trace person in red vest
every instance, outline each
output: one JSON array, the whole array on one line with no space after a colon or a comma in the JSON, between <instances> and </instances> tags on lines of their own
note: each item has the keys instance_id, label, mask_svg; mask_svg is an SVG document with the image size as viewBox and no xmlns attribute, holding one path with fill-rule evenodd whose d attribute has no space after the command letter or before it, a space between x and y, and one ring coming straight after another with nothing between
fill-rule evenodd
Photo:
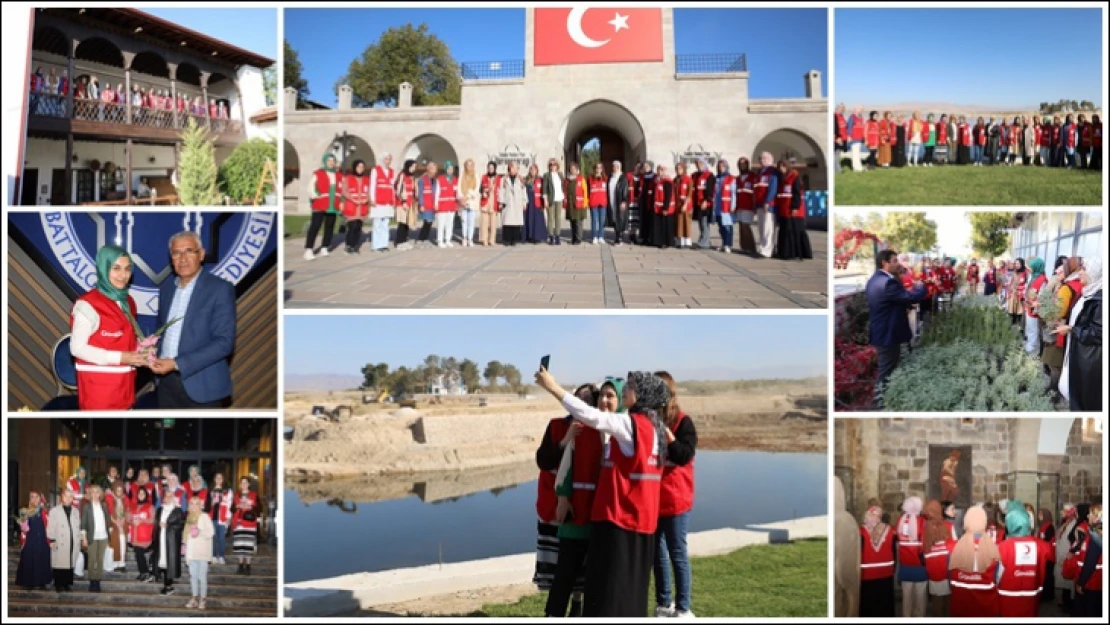
<instances>
[{"instance_id":1,"label":"person in red vest","mask_svg":"<svg viewBox=\"0 0 1110 625\"><path fill-rule=\"evenodd\" d=\"M946 520L941 502L934 499L927 502L924 510L926 518L925 535L923 545L923 555L928 581L929 598L927 613L931 618L947 617L949 609L950 585L948 579L949 556L957 541L950 523Z\"/></svg>"},{"instance_id":2,"label":"person in red vest","mask_svg":"<svg viewBox=\"0 0 1110 625\"><path fill-rule=\"evenodd\" d=\"M755 172L751 170L749 160L745 157L740 157L737 162L739 174L736 178L736 208L735 212L739 226L739 246L741 253L755 257L757 253L757 233L753 230L756 219L755 190L760 184L760 176Z\"/></svg>"},{"instance_id":3,"label":"person in red vest","mask_svg":"<svg viewBox=\"0 0 1110 625\"><path fill-rule=\"evenodd\" d=\"M135 403L136 367L147 366L153 361L149 351L139 351L137 332L137 311L135 303L129 294L132 266L131 256L123 249L114 245L106 245L98 250L96 258L96 285L75 301L70 316L70 350L76 362L78 401L80 410L129 410Z\"/></svg>"},{"instance_id":4,"label":"person in red vest","mask_svg":"<svg viewBox=\"0 0 1110 625\"><path fill-rule=\"evenodd\" d=\"M1076 539L1082 541L1077 554L1079 569L1075 584L1078 611L1077 616L1095 618L1102 618L1102 593L1104 572L1103 568L1102 517L1102 506L1098 504L1090 505L1089 513L1086 518L1086 530Z\"/></svg>"},{"instance_id":5,"label":"person in red vest","mask_svg":"<svg viewBox=\"0 0 1110 625\"><path fill-rule=\"evenodd\" d=\"M737 179L730 174L728 161L722 158L717 161L717 170L715 180L716 187L713 194L713 219L717 222L721 244L720 251L727 254L731 252L733 237L733 226L737 192ZM774 218L773 211L766 217L769 221Z\"/></svg>"},{"instance_id":6,"label":"person in red vest","mask_svg":"<svg viewBox=\"0 0 1110 625\"><path fill-rule=\"evenodd\" d=\"M570 223L571 229L571 245L580 245L583 238L583 222L589 215L589 186L586 176L582 175L578 163L572 161L568 166L568 172L563 182L565 199L563 204L567 219Z\"/></svg>"},{"instance_id":7,"label":"person in red vest","mask_svg":"<svg viewBox=\"0 0 1110 625\"><path fill-rule=\"evenodd\" d=\"M654 565L656 610L655 616L694 617L691 608L691 574L687 544L687 527L695 496L694 458L696 453L697 435L692 418L681 410L677 400L677 387L672 376L667 371L659 371L654 374L665 382L670 396L665 409L664 419L667 442L667 460L664 466L660 493L659 524L657 528ZM670 586L672 570L674 577L674 601L672 604Z\"/></svg>"},{"instance_id":8,"label":"person in red vest","mask_svg":"<svg viewBox=\"0 0 1110 625\"><path fill-rule=\"evenodd\" d=\"M1031 520L1026 508L1011 501L1006 518L1007 533L1009 537L998 545L999 557L998 598L1000 615L1004 617L1021 617L1032 618L1037 616L1045 573L1045 563L1052 558L1050 546L1032 535Z\"/></svg>"},{"instance_id":9,"label":"person in red vest","mask_svg":"<svg viewBox=\"0 0 1110 625\"><path fill-rule=\"evenodd\" d=\"M834 116L835 128L836 128L834 140L835 150L834 148L835 155L836 173L840 173L842 169L841 163L848 148L849 135L848 132L847 119L845 116L845 106L842 102L836 108Z\"/></svg>"},{"instance_id":10,"label":"person in red vest","mask_svg":"<svg viewBox=\"0 0 1110 625\"><path fill-rule=\"evenodd\" d=\"M696 169L692 177L693 185L693 219L699 223L699 238L693 248L697 249L710 249L711 229L714 219L714 212L716 181L716 177L707 160L699 157L696 164Z\"/></svg>"},{"instance_id":11,"label":"person in red vest","mask_svg":"<svg viewBox=\"0 0 1110 625\"><path fill-rule=\"evenodd\" d=\"M778 194L782 181L780 171L776 168L773 155L767 151L760 153L760 162L762 167L759 172L759 181L755 188L754 196L756 212L755 221L755 228L759 235L757 242L757 257L764 258L769 258L773 256L776 239L774 202Z\"/></svg>"},{"instance_id":12,"label":"person in red vest","mask_svg":"<svg viewBox=\"0 0 1110 625\"><path fill-rule=\"evenodd\" d=\"M865 124L865 139L868 152L867 165L869 169L873 169L877 167L878 152L881 141L880 124L878 116L878 112L874 110L870 112L869 117Z\"/></svg>"},{"instance_id":13,"label":"person in red vest","mask_svg":"<svg viewBox=\"0 0 1110 625\"><path fill-rule=\"evenodd\" d=\"M692 247L691 233L692 229L692 219L693 187L692 178L686 172L686 163L680 162L675 164L675 176L673 181L674 189L674 198L672 202L675 208L675 218L676 222L675 233L677 240L677 247L686 248Z\"/></svg>"},{"instance_id":14,"label":"person in red vest","mask_svg":"<svg viewBox=\"0 0 1110 625\"><path fill-rule=\"evenodd\" d=\"M648 592L660 506L660 484L667 457L666 425L662 420L670 397L665 381L649 372L630 371L623 392L623 402L628 408L628 414L603 412L586 404L563 389L542 366L535 376L537 384L559 400L576 420L610 436L603 460L591 512L591 540L588 560L583 617L645 617L649 598Z\"/></svg>"},{"instance_id":15,"label":"person in red vest","mask_svg":"<svg viewBox=\"0 0 1110 625\"><path fill-rule=\"evenodd\" d=\"M603 163L599 162L594 165L594 170L588 181L588 201L591 229L591 244L598 245L605 242L604 234L609 196L608 181Z\"/></svg>"},{"instance_id":16,"label":"person in red vest","mask_svg":"<svg viewBox=\"0 0 1110 625\"><path fill-rule=\"evenodd\" d=\"M360 249L362 244L363 224L369 213L369 204L371 188L371 178L368 174L365 162L360 159L356 159L351 168L351 172L342 176L341 190L343 213L347 222L347 227L344 255L360 253Z\"/></svg>"},{"instance_id":17,"label":"person in red vest","mask_svg":"<svg viewBox=\"0 0 1110 625\"><path fill-rule=\"evenodd\" d=\"M949 560L948 577L951 590L949 615L958 618L989 618L999 616L999 606L997 590L997 573L999 557L998 547L987 531L987 512L978 505L967 510L964 517L964 533L952 550Z\"/></svg>"},{"instance_id":18,"label":"person in red vest","mask_svg":"<svg viewBox=\"0 0 1110 625\"><path fill-rule=\"evenodd\" d=\"M1052 158L1052 167L1064 167L1066 164L1066 156L1064 146L1065 135L1062 123L1062 118L1058 115L1054 115L1051 131L1051 137L1053 153Z\"/></svg>"},{"instance_id":19,"label":"person in red vest","mask_svg":"<svg viewBox=\"0 0 1110 625\"><path fill-rule=\"evenodd\" d=\"M408 242L410 229L416 226L419 219L419 212L417 204L416 192L415 159L408 159L403 164L400 174L395 179L394 188L396 229L394 243L395 248L404 249L409 249L412 245Z\"/></svg>"},{"instance_id":20,"label":"person in red vest","mask_svg":"<svg viewBox=\"0 0 1110 625\"><path fill-rule=\"evenodd\" d=\"M863 523L859 529L860 541L860 590L859 617L893 618L895 614L895 605L894 584L897 543L896 532L888 525L882 522L883 512L880 506L871 506L865 513Z\"/></svg>"},{"instance_id":21,"label":"person in red vest","mask_svg":"<svg viewBox=\"0 0 1110 625\"><path fill-rule=\"evenodd\" d=\"M498 219L498 214L500 210L499 197L501 178L497 173L497 163L490 160L487 164L487 171L480 180L479 189L480 210L479 215L479 245L490 247L496 242L496 234Z\"/></svg>"},{"instance_id":22,"label":"person in red vest","mask_svg":"<svg viewBox=\"0 0 1110 625\"><path fill-rule=\"evenodd\" d=\"M1102 164L1102 126L1099 114L1093 114L1091 124L1091 156L1089 168L1093 170L1101 170Z\"/></svg>"},{"instance_id":23,"label":"person in red vest","mask_svg":"<svg viewBox=\"0 0 1110 625\"><path fill-rule=\"evenodd\" d=\"M863 171L862 154L866 141L866 134L865 121L862 115L863 110L863 106L857 106L847 122L848 142L852 166L853 171Z\"/></svg>"},{"instance_id":24,"label":"person in red vest","mask_svg":"<svg viewBox=\"0 0 1110 625\"><path fill-rule=\"evenodd\" d=\"M157 563L151 563L149 554L152 546L155 521L155 508L153 495L150 489L143 487L135 489L130 508L129 529L129 542L134 552L138 570L137 581L142 582L150 581L154 578L153 570L157 568ZM139 475L145 474L145 469Z\"/></svg>"},{"instance_id":25,"label":"person in red vest","mask_svg":"<svg viewBox=\"0 0 1110 625\"><path fill-rule=\"evenodd\" d=\"M1040 289L1045 286L1047 279L1044 270L1045 263L1043 259L1038 257L1030 260L1028 265L1029 271L1029 281L1024 293L1023 305L1025 318L1025 351L1034 357L1038 357L1040 353L1040 337L1039 320L1036 310Z\"/></svg>"},{"instance_id":26,"label":"person in red vest","mask_svg":"<svg viewBox=\"0 0 1110 625\"><path fill-rule=\"evenodd\" d=\"M812 259L813 255L806 229L806 208L805 191L800 174L794 163L781 159L778 164L782 182L775 200L776 217L778 234L774 257L785 260L795 260Z\"/></svg>"},{"instance_id":27,"label":"person in red vest","mask_svg":"<svg viewBox=\"0 0 1110 625\"><path fill-rule=\"evenodd\" d=\"M989 136L989 131L982 117L978 117L977 122L972 131L971 161L976 166L982 166L983 162L987 155L987 147Z\"/></svg>"},{"instance_id":28,"label":"person in red vest","mask_svg":"<svg viewBox=\"0 0 1110 625\"><path fill-rule=\"evenodd\" d=\"M239 491L235 494L233 503L234 511L230 526L232 534L232 552L239 561L238 574L251 576L251 559L257 551L257 537L262 509L258 494L254 489L252 480L245 476L240 479Z\"/></svg>"},{"instance_id":29,"label":"person in red vest","mask_svg":"<svg viewBox=\"0 0 1110 625\"><path fill-rule=\"evenodd\" d=\"M920 497L912 496L903 501L903 513L895 525L897 541L898 579L902 592L902 615L906 618L924 618L926 606L927 577L924 560L923 545L925 525L925 517L921 515L923 505Z\"/></svg>"},{"instance_id":30,"label":"person in red vest","mask_svg":"<svg viewBox=\"0 0 1110 625\"><path fill-rule=\"evenodd\" d=\"M437 178L434 187L424 186L423 195L434 190L434 195L430 197L431 203L423 205L426 211L430 204L435 215L435 220L437 243L437 247L455 247L452 241L455 216L457 212L460 200L460 192L458 181L452 161L448 160L444 165L444 172Z\"/></svg>"},{"instance_id":31,"label":"person in red vest","mask_svg":"<svg viewBox=\"0 0 1110 625\"><path fill-rule=\"evenodd\" d=\"M972 133L971 128L967 122L966 117L961 116L958 121L956 128L957 141L956 152L954 158L954 162L959 165L966 165L972 162L971 152L972 150Z\"/></svg>"},{"instance_id":32,"label":"person in red vest","mask_svg":"<svg viewBox=\"0 0 1110 625\"><path fill-rule=\"evenodd\" d=\"M966 278L968 293L973 296L978 294L978 287L980 280L980 270L976 259L973 258L967 269Z\"/></svg>"},{"instance_id":33,"label":"person in red vest","mask_svg":"<svg viewBox=\"0 0 1110 625\"><path fill-rule=\"evenodd\" d=\"M584 504L586 499L592 499L600 470L601 438L595 430L585 428L569 415L549 420L535 456L539 474L535 507L537 514L536 562L532 582L542 592L548 592L545 615L551 617L565 618L568 600L572 603L570 616L581 616L584 572L582 568L589 545L589 507L570 503ZM562 482L559 478L561 468L563 473L575 473L580 477L581 495L577 501L573 494L561 498L558 492ZM575 389L575 396L589 406L599 406L600 391L594 384L585 384ZM561 466L568 449L572 449L570 461L579 460L576 468ZM563 531L563 525L586 528L581 531ZM613 409L607 400L606 409ZM584 488L588 484L593 485L594 489Z\"/></svg>"},{"instance_id":34,"label":"person in red vest","mask_svg":"<svg viewBox=\"0 0 1110 625\"><path fill-rule=\"evenodd\" d=\"M654 222L651 229L652 240L650 243L655 247L662 249L668 248L676 243L676 229L677 199L674 187L674 181L669 175L666 165L661 164L657 166L654 182L655 188L652 196L654 204L653 216Z\"/></svg>"},{"instance_id":35,"label":"person in red vest","mask_svg":"<svg viewBox=\"0 0 1110 625\"><path fill-rule=\"evenodd\" d=\"M949 152L949 120L947 114L942 114L935 126L935 147L934 151L935 161L945 164L950 164L955 155Z\"/></svg>"},{"instance_id":36,"label":"person in red vest","mask_svg":"<svg viewBox=\"0 0 1110 625\"><path fill-rule=\"evenodd\" d=\"M338 170L336 156L327 152L322 159L323 167L314 171L309 181L308 193L312 214L306 238L304 260L312 260L319 256L325 257L329 255L329 249L334 232L336 217L342 209L341 189L343 178L342 172ZM315 251L316 239L323 226L322 245L318 253Z\"/></svg>"},{"instance_id":37,"label":"person in red vest","mask_svg":"<svg viewBox=\"0 0 1110 625\"><path fill-rule=\"evenodd\" d=\"M1038 512L1038 520L1039 524L1035 536L1049 548L1049 555L1045 565L1044 589L1041 594L1040 599L1042 603L1051 603L1055 598L1055 567L1057 548L1056 529L1052 513L1048 508L1041 508Z\"/></svg>"},{"instance_id":38,"label":"person in red vest","mask_svg":"<svg viewBox=\"0 0 1110 625\"><path fill-rule=\"evenodd\" d=\"M393 156L387 152L382 156L381 163L374 166L370 173L367 199L369 203L369 217L372 223L371 246L372 251L385 251L389 249L389 231L390 221L394 216L396 200L393 185L396 174L392 167Z\"/></svg>"}]
</instances>

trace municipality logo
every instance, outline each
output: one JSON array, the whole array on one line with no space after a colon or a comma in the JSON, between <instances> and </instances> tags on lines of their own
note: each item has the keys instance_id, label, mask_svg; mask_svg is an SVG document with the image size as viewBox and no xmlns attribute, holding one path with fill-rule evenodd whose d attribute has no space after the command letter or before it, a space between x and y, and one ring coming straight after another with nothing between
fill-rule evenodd
<instances>
[{"instance_id":1,"label":"municipality logo","mask_svg":"<svg viewBox=\"0 0 1110 625\"><path fill-rule=\"evenodd\" d=\"M72 282L83 292L94 288L97 280L95 260L97 250L108 244L118 245L129 252L133 263L133 276L130 292L140 315L157 315L159 287L173 276L168 247L170 237L181 231L196 232L205 250L205 270L235 285L248 275L261 258L276 223L276 213L207 213L203 212L161 213L127 211L115 213L79 213L54 211L41 213L41 223L52 254Z\"/></svg>"}]
</instances>

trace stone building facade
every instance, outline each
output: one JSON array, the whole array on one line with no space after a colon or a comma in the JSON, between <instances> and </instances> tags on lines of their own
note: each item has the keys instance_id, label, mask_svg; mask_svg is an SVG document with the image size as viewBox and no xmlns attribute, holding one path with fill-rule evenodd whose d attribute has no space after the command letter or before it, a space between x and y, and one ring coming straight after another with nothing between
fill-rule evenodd
<instances>
[{"instance_id":1,"label":"stone building facade","mask_svg":"<svg viewBox=\"0 0 1110 625\"><path fill-rule=\"evenodd\" d=\"M481 171L490 157L508 152L544 162L553 157L565 163L574 159L585 138L602 136L602 159L618 158L625 163L646 160L671 165L687 153L702 152L727 159L735 170L736 159L764 151L802 163L808 190L827 190L828 101L822 94L820 72L813 70L798 78L806 97L751 100L748 95L749 72L745 70L710 73L679 73L675 62L673 8L662 9L664 54L662 62L539 66L533 63L534 13L527 10L524 70L520 78L503 79L463 78L460 106L411 106L411 85L399 85L398 105L391 108L353 108L351 88L340 85L337 110L296 110L296 94L286 89L284 123L285 206L288 212L308 212L305 184L309 172L318 167L323 153L334 151L344 132L355 149L353 157L372 163L389 151L397 167L405 159L463 162L472 157Z\"/></svg>"}]
</instances>

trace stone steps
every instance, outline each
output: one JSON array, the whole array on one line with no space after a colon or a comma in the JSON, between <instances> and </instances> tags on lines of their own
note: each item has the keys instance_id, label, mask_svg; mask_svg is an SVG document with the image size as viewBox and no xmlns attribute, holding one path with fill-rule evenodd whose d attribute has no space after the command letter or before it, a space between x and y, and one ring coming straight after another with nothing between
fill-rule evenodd
<instances>
[{"instance_id":1,"label":"stone steps","mask_svg":"<svg viewBox=\"0 0 1110 625\"><path fill-rule=\"evenodd\" d=\"M75 586L73 592L60 594L53 591L32 591L9 589L8 596L9 606L18 602L30 604L53 604L61 608L70 607L114 608L123 605L136 608L147 607L158 609L183 606L188 602L191 592L188 584L175 584L175 595L168 597L159 594L160 585L152 584L142 591L132 592L118 591L113 584L103 583L101 593L86 592L86 587ZM276 587L269 596L227 596L214 593L219 587L209 586L208 609L213 611L224 610L247 610L267 613L272 616L277 611Z\"/></svg>"},{"instance_id":2,"label":"stone steps","mask_svg":"<svg viewBox=\"0 0 1110 625\"><path fill-rule=\"evenodd\" d=\"M236 575L233 570L229 573L223 574L209 572L208 579L210 586L220 585L233 586L272 587L276 589L277 585L277 574L263 574L253 571L251 576ZM131 582L140 583L134 580L138 573L136 569L125 574L113 572L105 572L103 582L113 584ZM190 577L186 569L182 570L183 575L176 580L175 584L188 584ZM8 566L9 580L13 587L16 573L16 566ZM88 578L74 578L74 588L88 584ZM146 582L152 586L155 582Z\"/></svg>"},{"instance_id":3,"label":"stone steps","mask_svg":"<svg viewBox=\"0 0 1110 625\"><path fill-rule=\"evenodd\" d=\"M210 597L272 598L275 594L276 584L273 578L269 578L269 583L241 583L242 578L234 579L223 577L216 578L210 575L208 579L208 588ZM102 594L115 593L154 593L162 587L161 583L153 581L139 582L132 576L128 579L122 579L106 577L102 582ZM18 591L32 593L27 597L41 596L42 591L30 591L14 585L14 578L9 578L9 587L12 592ZM73 588L75 593L83 593L87 590L89 582L84 579L75 579ZM182 578L175 581L175 588L189 588L189 579ZM48 590L53 593L52 585Z\"/></svg>"},{"instance_id":4,"label":"stone steps","mask_svg":"<svg viewBox=\"0 0 1110 625\"><path fill-rule=\"evenodd\" d=\"M277 565L251 565L252 571L251 576L237 575L237 564L214 565L209 564L208 578L219 577L233 579L249 579L254 577L265 578L277 578ZM138 574L138 566L132 561L125 572L115 571L108 571L104 573L106 579L134 579ZM18 566L17 561L11 561L7 569L13 580ZM182 562L182 577L187 578L189 574L187 564ZM86 579L82 577L76 579Z\"/></svg>"},{"instance_id":5,"label":"stone steps","mask_svg":"<svg viewBox=\"0 0 1110 625\"><path fill-rule=\"evenodd\" d=\"M171 597L156 596L163 601L160 605L120 605L88 603L83 601L77 604L59 603L51 590L50 597L35 601L10 600L6 605L9 618L32 618L53 617L76 618L110 618L118 620L125 618L165 618L180 619L196 617L205 617L242 618L246 619L273 618L279 615L276 606L272 609L240 608L214 608L209 600L209 607L204 611L185 608L189 598L178 593ZM81 598L88 596L87 592Z\"/></svg>"}]
</instances>

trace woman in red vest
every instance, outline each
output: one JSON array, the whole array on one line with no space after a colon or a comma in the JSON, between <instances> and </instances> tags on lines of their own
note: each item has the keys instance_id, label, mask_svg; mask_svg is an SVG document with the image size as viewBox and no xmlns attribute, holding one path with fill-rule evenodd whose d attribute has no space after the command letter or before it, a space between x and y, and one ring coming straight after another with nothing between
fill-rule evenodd
<instances>
[{"instance_id":1,"label":"woman in red vest","mask_svg":"<svg viewBox=\"0 0 1110 625\"><path fill-rule=\"evenodd\" d=\"M1056 336L1067 336L1059 386L1061 394L1068 399L1070 410L1074 412L1102 412L1103 402L1101 382L1103 373L1102 360L1102 306L1103 262L1096 254L1080 260L1080 267L1075 278L1079 281L1080 296L1068 313L1066 322L1056 327Z\"/></svg>"},{"instance_id":2,"label":"woman in red vest","mask_svg":"<svg viewBox=\"0 0 1110 625\"><path fill-rule=\"evenodd\" d=\"M928 579L924 561L923 545L925 528L925 518L921 515L923 505L920 497L912 496L906 498L902 506L903 512L896 525L898 572L898 579L902 593L902 615L906 618L918 618L925 617L927 584Z\"/></svg>"},{"instance_id":3,"label":"woman in red vest","mask_svg":"<svg viewBox=\"0 0 1110 625\"><path fill-rule=\"evenodd\" d=\"M394 185L396 231L394 244L395 248L403 246L407 249L411 247L408 243L409 230L418 223L419 211L417 205L416 194L415 159L409 159L404 162L399 176L397 176Z\"/></svg>"},{"instance_id":4,"label":"woman in red vest","mask_svg":"<svg viewBox=\"0 0 1110 625\"><path fill-rule=\"evenodd\" d=\"M872 506L865 513L863 523L860 528L860 617L891 618L895 616L894 584L896 541L895 531L887 524L882 522L883 510L878 506Z\"/></svg>"},{"instance_id":5,"label":"woman in red vest","mask_svg":"<svg viewBox=\"0 0 1110 625\"><path fill-rule=\"evenodd\" d=\"M393 158L391 154L387 152L382 155L380 163L374 166L370 172L367 193L368 210L372 228L371 237L371 251L387 251L389 247L389 230L390 222L394 215L396 203L393 184L396 176L392 166Z\"/></svg>"},{"instance_id":6,"label":"woman in red vest","mask_svg":"<svg viewBox=\"0 0 1110 625\"><path fill-rule=\"evenodd\" d=\"M985 618L997 617L999 613L997 589L997 571L999 556L998 547L987 532L987 513L982 507L976 506L967 510L964 517L964 533L953 549L949 561L948 573L951 591L949 616L960 618L979 617Z\"/></svg>"},{"instance_id":7,"label":"woman in red vest","mask_svg":"<svg viewBox=\"0 0 1110 625\"><path fill-rule=\"evenodd\" d=\"M568 172L564 180L564 208L567 218L570 223L572 236L571 245L579 245L582 241L582 223L589 215L589 189L586 177L581 174L580 167L576 161L568 164Z\"/></svg>"},{"instance_id":8,"label":"woman in red vest","mask_svg":"<svg viewBox=\"0 0 1110 625\"><path fill-rule=\"evenodd\" d=\"M360 253L360 249L363 241L363 224L369 213L369 203L371 188L371 178L362 159L356 159L353 164L351 172L343 176L341 191L343 206L343 213L347 222L347 230L344 251L344 255Z\"/></svg>"},{"instance_id":9,"label":"woman in red vest","mask_svg":"<svg viewBox=\"0 0 1110 625\"><path fill-rule=\"evenodd\" d=\"M542 240L549 241L547 233L546 216L543 204L543 176L539 174L539 169L537 163L532 163L529 168L527 176L523 180L527 192L528 202L524 209L523 228L513 228L512 233L519 233L520 241L537 244ZM502 240L503 244L509 244L503 229Z\"/></svg>"},{"instance_id":10,"label":"woman in red vest","mask_svg":"<svg viewBox=\"0 0 1110 625\"><path fill-rule=\"evenodd\" d=\"M999 544L999 569L998 590L1000 615L1004 617L1017 617L1032 618L1037 617L1043 589L1046 562L1053 558L1051 547L1033 535L1030 513L1019 503L1010 501L1006 521L1008 538Z\"/></svg>"},{"instance_id":11,"label":"woman in red vest","mask_svg":"<svg viewBox=\"0 0 1110 625\"><path fill-rule=\"evenodd\" d=\"M806 229L806 210L805 191L799 171L792 162L781 160L777 163L783 179L775 199L777 229L777 243L774 257L785 260L795 260L812 259L813 255Z\"/></svg>"},{"instance_id":12,"label":"woman in red vest","mask_svg":"<svg viewBox=\"0 0 1110 625\"><path fill-rule=\"evenodd\" d=\"M686 163L680 162L675 165L674 190L674 199L673 204L675 208L676 220L676 226L675 230L678 247L683 248L692 247L692 198L693 188L692 179L686 172Z\"/></svg>"},{"instance_id":13,"label":"woman in red vest","mask_svg":"<svg viewBox=\"0 0 1110 625\"><path fill-rule=\"evenodd\" d=\"M1078 539L1083 541L1078 553L1079 572L1075 582L1075 588L1078 611L1077 616L1095 618L1101 618L1103 578L1105 574L1103 568L1102 505L1091 505L1086 520L1086 530ZM1094 540L1097 533L1098 541Z\"/></svg>"},{"instance_id":14,"label":"woman in red vest","mask_svg":"<svg viewBox=\"0 0 1110 625\"><path fill-rule=\"evenodd\" d=\"M1041 288L1045 286L1047 279L1044 270L1044 260L1038 257L1030 260L1028 265L1030 273L1028 286L1025 290L1023 302L1025 327L1025 351L1035 358L1040 356L1040 338L1039 319L1036 312L1037 302Z\"/></svg>"},{"instance_id":15,"label":"woman in red vest","mask_svg":"<svg viewBox=\"0 0 1110 625\"><path fill-rule=\"evenodd\" d=\"M1040 598L1042 603L1051 602L1055 597L1055 566L1057 546L1056 539L1056 530L1052 512L1045 507L1038 510L1039 524L1036 535L1037 539L1045 543L1049 549L1049 555L1045 565L1044 589Z\"/></svg>"},{"instance_id":16,"label":"woman in red vest","mask_svg":"<svg viewBox=\"0 0 1110 625\"><path fill-rule=\"evenodd\" d=\"M153 579L152 570L148 555L151 549L155 522L153 497L150 490L141 486L134 491L130 512L129 527L129 541L135 554L139 574L137 581L143 582ZM156 569L157 563L153 563Z\"/></svg>"},{"instance_id":17,"label":"woman in red vest","mask_svg":"<svg viewBox=\"0 0 1110 625\"><path fill-rule=\"evenodd\" d=\"M251 560L257 550L259 519L262 510L257 492L253 488L252 480L245 476L240 479L240 487L235 496L233 504L235 511L232 518L231 525L233 554L239 559L237 574L251 576Z\"/></svg>"},{"instance_id":18,"label":"woman in red vest","mask_svg":"<svg viewBox=\"0 0 1110 625\"><path fill-rule=\"evenodd\" d=\"M594 165L594 172L588 179L588 202L591 226L591 244L598 245L604 243L604 231L606 223L607 208L609 203L609 181L605 173L603 163L599 162Z\"/></svg>"},{"instance_id":19,"label":"woman in red vest","mask_svg":"<svg viewBox=\"0 0 1110 625\"><path fill-rule=\"evenodd\" d=\"M926 522L923 546L924 561L928 580L929 599L928 604L928 616L935 618L948 616L949 607L950 587L948 579L948 563L950 554L957 541L952 529L945 517L941 502L934 499L926 503L925 510Z\"/></svg>"},{"instance_id":20,"label":"woman in red vest","mask_svg":"<svg viewBox=\"0 0 1110 625\"><path fill-rule=\"evenodd\" d=\"M676 234L676 204L677 200L674 188L674 181L668 174L667 166L661 164L657 166L654 181L655 188L652 196L654 205L651 217L654 221L651 230L652 239L649 244L661 249L667 248L675 244Z\"/></svg>"},{"instance_id":21,"label":"woman in red vest","mask_svg":"<svg viewBox=\"0 0 1110 625\"><path fill-rule=\"evenodd\" d=\"M1018 257L1015 261L1016 268L1010 274L1007 296L1007 311L1011 317L1012 325L1018 325L1021 321L1024 310L1023 306L1028 274L1026 268L1024 259Z\"/></svg>"},{"instance_id":22,"label":"woman in red vest","mask_svg":"<svg viewBox=\"0 0 1110 625\"><path fill-rule=\"evenodd\" d=\"M881 138L880 124L878 116L878 112L874 110L870 112L869 117L865 124L865 134L866 144L869 154L867 160L867 164L868 168L872 169L876 167Z\"/></svg>"},{"instance_id":23,"label":"woman in red vest","mask_svg":"<svg viewBox=\"0 0 1110 625\"><path fill-rule=\"evenodd\" d=\"M575 419L609 436L591 512L592 521L583 617L645 617L649 599L648 589L654 555L655 533L658 526L662 468L667 459L666 425L662 421L669 395L665 381L649 372L630 372L623 393L623 402L628 408L628 414L606 413L591 407L562 389L546 369L541 368L534 376L538 385L560 400Z\"/></svg>"},{"instance_id":24,"label":"woman in red vest","mask_svg":"<svg viewBox=\"0 0 1110 625\"><path fill-rule=\"evenodd\" d=\"M132 272L131 258L125 250L115 245L106 245L96 252L97 286L75 300L70 319L71 332L70 350L76 362L78 401L80 410L127 410L134 406L136 367L149 365L148 352L139 352L136 304L128 293Z\"/></svg>"},{"instance_id":25,"label":"woman in red vest","mask_svg":"<svg viewBox=\"0 0 1110 625\"><path fill-rule=\"evenodd\" d=\"M687 530L690 512L694 504L695 490L694 462L697 443L697 433L692 419L682 411L677 402L677 388L672 376L665 370L654 374L665 382L670 396L664 413L665 433L667 440L667 460L664 466L660 492L660 516L656 536L654 567L656 608L654 616L694 617L691 608L691 574L687 544ZM672 604L671 581L672 569L674 577L674 601Z\"/></svg>"},{"instance_id":26,"label":"woman in red vest","mask_svg":"<svg viewBox=\"0 0 1110 625\"><path fill-rule=\"evenodd\" d=\"M325 257L329 255L329 250L335 227L336 216L342 209L341 187L343 182L343 173L338 170L336 156L327 152L322 159L323 167L314 171L309 181L308 193L312 214L306 239L304 260L313 260L317 255L315 251L316 238L323 226L322 246L318 255Z\"/></svg>"}]
</instances>

